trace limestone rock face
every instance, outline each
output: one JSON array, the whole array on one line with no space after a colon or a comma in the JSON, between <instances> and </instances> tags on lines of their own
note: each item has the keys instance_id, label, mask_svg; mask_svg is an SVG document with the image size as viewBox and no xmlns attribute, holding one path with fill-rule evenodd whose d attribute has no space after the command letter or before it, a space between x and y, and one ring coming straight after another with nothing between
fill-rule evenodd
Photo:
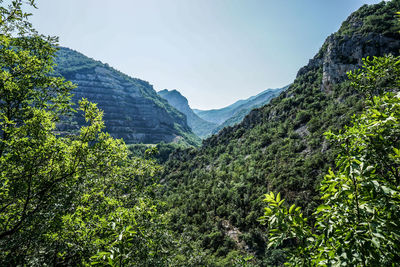
<instances>
[{"instance_id":1,"label":"limestone rock face","mask_svg":"<svg viewBox=\"0 0 400 267\"><path fill-rule=\"evenodd\" d=\"M322 83L323 88L329 88L330 85L343 81L346 77L346 72L358 68L362 63L361 59L370 56L382 56L386 54L392 53L400 48L400 40L383 36L383 35L375 33L369 33L368 35L338 36L331 35L326 41L327 45L322 61L323 72Z\"/></svg>"},{"instance_id":2,"label":"limestone rock face","mask_svg":"<svg viewBox=\"0 0 400 267\"><path fill-rule=\"evenodd\" d=\"M105 131L110 133L114 138L123 138L126 143L158 143L162 141L167 142L182 139L185 134L193 135L186 121L186 117L169 105L166 101L159 97L153 88L148 82L132 78L110 67L106 64L90 59L79 53L67 48L61 48L58 54L56 72L64 77L68 80L78 85L73 91L73 102L77 103L80 99L85 98L92 102L97 103L99 108L104 111L104 119L106 127ZM78 118L78 124L84 123L82 118Z\"/></svg>"},{"instance_id":3,"label":"limestone rock face","mask_svg":"<svg viewBox=\"0 0 400 267\"><path fill-rule=\"evenodd\" d=\"M339 32L331 35L327 38L319 53L304 67L299 70L297 77L302 75L311 70L322 68L322 80L321 89L329 91L332 85L344 81L347 77L346 72L359 68L362 63L362 58L392 54L398 55L400 48L400 35L395 33L388 34L384 32L371 32L365 33L361 30L365 22L354 14L347 19Z\"/></svg>"}]
</instances>

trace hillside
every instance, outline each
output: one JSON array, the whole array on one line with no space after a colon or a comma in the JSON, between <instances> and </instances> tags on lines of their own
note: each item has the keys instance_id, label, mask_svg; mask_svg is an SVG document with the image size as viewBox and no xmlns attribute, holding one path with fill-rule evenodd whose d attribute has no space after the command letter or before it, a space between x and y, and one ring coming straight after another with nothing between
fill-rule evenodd
<instances>
[{"instance_id":1,"label":"hillside","mask_svg":"<svg viewBox=\"0 0 400 267\"><path fill-rule=\"evenodd\" d=\"M169 104L174 107L179 111L186 115L188 124L192 130L197 136L201 137L205 137L211 133L218 125L215 123L209 122L202 119L193 112L188 103L188 100L183 96L176 90L170 90L165 89L158 92L161 97L168 101Z\"/></svg>"},{"instance_id":2,"label":"hillside","mask_svg":"<svg viewBox=\"0 0 400 267\"><path fill-rule=\"evenodd\" d=\"M55 72L63 76L79 86L73 90L73 100L76 104L83 97L98 104L98 107L104 111L104 118L106 127L106 131L116 138L123 138L126 143L146 143L173 142L182 142L194 145L199 144L199 139L191 132L190 128L187 124L185 116L167 103L163 98L159 97L154 89L148 82L138 79L130 77L114 69L108 65L87 57L84 55L68 48L62 48L57 52L56 66ZM82 118L78 123L83 123Z\"/></svg>"},{"instance_id":3,"label":"hillside","mask_svg":"<svg viewBox=\"0 0 400 267\"><path fill-rule=\"evenodd\" d=\"M308 216L319 200L315 190L324 174L331 168L335 168L334 161L337 155L336 149L327 142L323 135L328 129L337 132L348 124L352 115L361 111L364 105L362 99L346 80L346 72L360 67L363 58L370 56L382 56L390 53L398 56L400 47L399 25L394 14L400 10L399 0L369 6L365 5L349 16L337 32L328 37L316 56L304 67L300 69L296 78L291 86L268 104L249 113L242 122L233 127L225 128L215 135L203 141L203 147L196 149L177 151L166 164L163 180L165 187L164 196L171 210L173 227L175 232L201 247L206 255L222 265L225 260L238 251L255 256L254 262L259 266L276 266L280 264L284 253L280 250L267 250L265 246L265 237L266 229L257 222L263 211L262 195L270 191L280 191L287 200L303 207Z\"/></svg>"},{"instance_id":4,"label":"hillside","mask_svg":"<svg viewBox=\"0 0 400 267\"><path fill-rule=\"evenodd\" d=\"M224 124L224 122L230 119L240 113L244 110L250 110L254 108L258 107L269 102L270 99L281 92L283 88L279 88L277 89L267 89L255 96L250 97L244 100L239 100L232 104L226 107L219 109L206 110L202 110L194 109L193 111L201 118L207 121L215 123L219 125ZM225 125L230 125L229 123Z\"/></svg>"},{"instance_id":5,"label":"hillside","mask_svg":"<svg viewBox=\"0 0 400 267\"><path fill-rule=\"evenodd\" d=\"M268 89L255 96L252 97L244 101L241 105L237 107L235 113L221 124L213 130L213 133L218 133L222 129L228 126L233 126L242 121L247 114L249 114L252 109L258 108L264 105L269 103L273 98L278 96L281 92L286 90L290 86L286 86L282 88L272 89Z\"/></svg>"}]
</instances>

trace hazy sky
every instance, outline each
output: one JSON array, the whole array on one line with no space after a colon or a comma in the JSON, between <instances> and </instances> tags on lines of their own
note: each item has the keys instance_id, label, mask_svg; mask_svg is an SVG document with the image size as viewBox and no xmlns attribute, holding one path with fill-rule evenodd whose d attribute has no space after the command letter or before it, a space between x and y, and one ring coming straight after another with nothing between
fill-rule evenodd
<instances>
[{"instance_id":1,"label":"hazy sky","mask_svg":"<svg viewBox=\"0 0 400 267\"><path fill-rule=\"evenodd\" d=\"M40 33L59 36L61 45L69 47L97 60L100 60L131 76L149 81L157 91L164 89L176 89L189 99L190 107L204 109L219 108L256 94L268 88L282 87L292 82L299 68L303 66L315 55L327 36L339 29L341 22L362 5L381 2L377 0L38 0L38 10L33 11L32 21Z\"/></svg>"}]
</instances>

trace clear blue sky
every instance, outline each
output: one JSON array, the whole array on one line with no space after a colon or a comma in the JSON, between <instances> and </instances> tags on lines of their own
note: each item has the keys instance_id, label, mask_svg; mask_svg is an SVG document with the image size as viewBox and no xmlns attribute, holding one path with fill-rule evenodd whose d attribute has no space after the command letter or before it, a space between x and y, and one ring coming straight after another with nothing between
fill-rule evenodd
<instances>
[{"instance_id":1,"label":"clear blue sky","mask_svg":"<svg viewBox=\"0 0 400 267\"><path fill-rule=\"evenodd\" d=\"M342 21L362 5L381 2L377 0L38 0L38 7L31 20L40 33L59 36L61 45L71 48L110 65L128 75L149 81L157 91L163 89L177 89L187 97L192 108L206 109L219 108L256 94L267 88L283 87L293 81L299 68L303 66L315 55L327 36L338 30Z\"/></svg>"}]
</instances>

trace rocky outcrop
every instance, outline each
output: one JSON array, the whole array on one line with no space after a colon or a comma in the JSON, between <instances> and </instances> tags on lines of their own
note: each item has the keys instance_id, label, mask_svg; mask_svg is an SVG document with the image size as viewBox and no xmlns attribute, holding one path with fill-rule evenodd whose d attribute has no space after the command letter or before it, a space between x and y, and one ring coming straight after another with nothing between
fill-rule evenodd
<instances>
[{"instance_id":1,"label":"rocky outcrop","mask_svg":"<svg viewBox=\"0 0 400 267\"><path fill-rule=\"evenodd\" d=\"M392 32L389 34L381 28L376 25L376 32L363 33L362 28L366 22L356 13L348 18L343 24L340 30L336 33L329 36L326 40L319 53L304 67L299 70L297 77L302 75L311 70L322 68L322 80L321 89L329 91L333 85L344 81L347 77L346 72L359 68L362 63L362 58L392 54L398 55L400 47L400 35Z\"/></svg>"},{"instance_id":2,"label":"rocky outcrop","mask_svg":"<svg viewBox=\"0 0 400 267\"><path fill-rule=\"evenodd\" d=\"M77 103L82 98L87 98L89 101L97 103L99 108L104 111L104 119L106 127L106 131L116 138L123 138L126 143L146 143L173 142L174 140L185 139L187 135L193 135L186 122L186 117L169 105L166 101L159 97L152 87L148 82L132 78L110 67L106 64L90 59L79 53L70 49L65 48L61 48L58 54L56 72L64 77L68 80L78 85L73 91L73 102ZM78 119L78 124L83 124L84 122L82 118Z\"/></svg>"},{"instance_id":3,"label":"rocky outcrop","mask_svg":"<svg viewBox=\"0 0 400 267\"><path fill-rule=\"evenodd\" d=\"M375 33L371 33L367 35L339 36L331 35L326 41L326 50L322 62L323 71L322 82L322 88L328 88L332 84L338 83L344 80L348 71L353 70L360 67L362 63L361 59L370 56L381 56L392 53L400 48L400 40L383 36L383 35Z\"/></svg>"}]
</instances>

